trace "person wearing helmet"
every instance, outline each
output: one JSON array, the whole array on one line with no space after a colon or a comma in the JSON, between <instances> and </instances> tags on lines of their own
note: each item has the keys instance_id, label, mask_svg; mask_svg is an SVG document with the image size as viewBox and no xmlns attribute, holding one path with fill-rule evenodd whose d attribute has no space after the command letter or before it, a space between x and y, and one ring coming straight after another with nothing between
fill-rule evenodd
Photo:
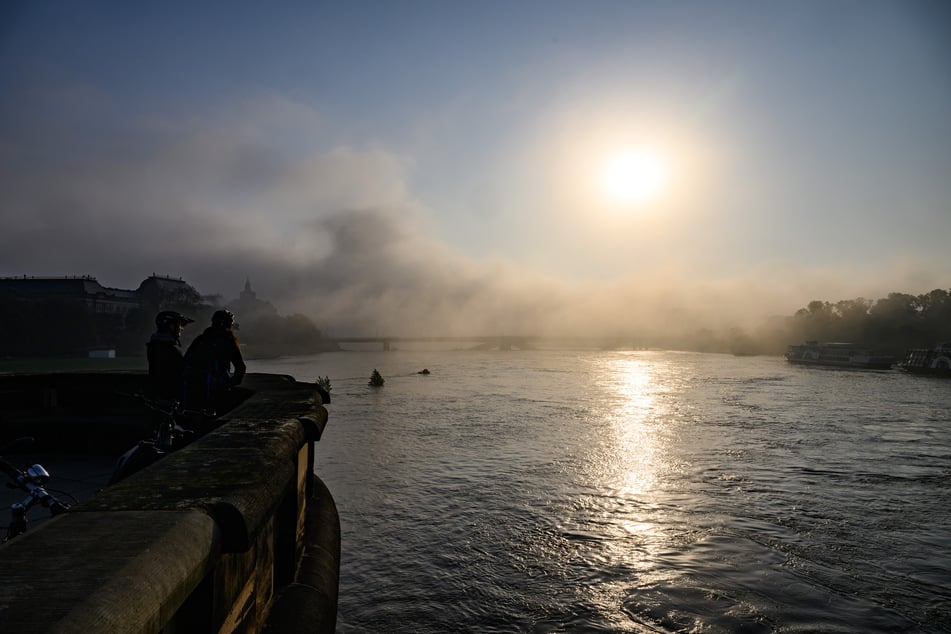
<instances>
[{"instance_id":1,"label":"person wearing helmet","mask_svg":"<svg viewBox=\"0 0 951 634\"><path fill-rule=\"evenodd\" d=\"M146 345L151 389L154 397L163 400L181 400L183 396L183 376L184 362L180 339L185 326L195 321L177 312L166 310L158 313L155 320L157 328Z\"/></svg>"},{"instance_id":2,"label":"person wearing helmet","mask_svg":"<svg viewBox=\"0 0 951 634\"><path fill-rule=\"evenodd\" d=\"M194 409L210 409L220 412L228 409L234 399L229 397L230 389L241 384L246 372L246 366L234 331L237 327L234 314L228 310L218 310L212 316L211 325L191 343L185 355L186 407Z\"/></svg>"}]
</instances>

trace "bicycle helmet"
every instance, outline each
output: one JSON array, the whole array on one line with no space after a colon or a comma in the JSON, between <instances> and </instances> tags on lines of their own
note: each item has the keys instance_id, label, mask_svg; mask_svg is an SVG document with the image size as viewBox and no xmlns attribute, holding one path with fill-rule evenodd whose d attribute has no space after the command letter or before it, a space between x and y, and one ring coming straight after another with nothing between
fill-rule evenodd
<instances>
[{"instance_id":1,"label":"bicycle helmet","mask_svg":"<svg viewBox=\"0 0 951 634\"><path fill-rule=\"evenodd\" d=\"M218 327L229 328L236 327L234 313L228 310L218 310L213 314L211 322L213 326Z\"/></svg>"},{"instance_id":2,"label":"bicycle helmet","mask_svg":"<svg viewBox=\"0 0 951 634\"><path fill-rule=\"evenodd\" d=\"M157 314L155 321L159 328L181 324L183 326L184 326L195 321L175 311L162 311Z\"/></svg>"}]
</instances>

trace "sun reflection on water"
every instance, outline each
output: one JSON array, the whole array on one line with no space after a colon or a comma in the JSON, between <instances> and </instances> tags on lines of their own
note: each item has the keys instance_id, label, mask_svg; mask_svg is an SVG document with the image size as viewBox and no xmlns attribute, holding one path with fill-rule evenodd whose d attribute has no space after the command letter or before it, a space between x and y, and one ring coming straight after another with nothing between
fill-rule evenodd
<instances>
[{"instance_id":1,"label":"sun reflection on water","mask_svg":"<svg viewBox=\"0 0 951 634\"><path fill-rule=\"evenodd\" d=\"M658 458L657 381L652 365L643 359L631 357L623 357L612 360L605 394L609 408L604 414L611 432L604 456L612 465L610 481L603 482L604 486L612 487L618 495L626 498L643 496L651 491L657 483L656 467Z\"/></svg>"},{"instance_id":2,"label":"sun reflection on water","mask_svg":"<svg viewBox=\"0 0 951 634\"><path fill-rule=\"evenodd\" d=\"M587 456L584 472L588 479L568 523L573 570L581 570L587 582L578 592L580 602L589 606L603 618L610 618L613 631L641 631L639 620L617 607L628 604L643 590L668 583L677 573L663 564L666 556L676 545L679 524L677 506L669 504L667 479L674 470L669 464L672 438L668 394L682 388L676 366L649 353L634 353L599 359L595 372L598 403L589 422L601 431ZM627 569L628 575L603 575L604 562L610 562L614 570Z\"/></svg>"}]
</instances>

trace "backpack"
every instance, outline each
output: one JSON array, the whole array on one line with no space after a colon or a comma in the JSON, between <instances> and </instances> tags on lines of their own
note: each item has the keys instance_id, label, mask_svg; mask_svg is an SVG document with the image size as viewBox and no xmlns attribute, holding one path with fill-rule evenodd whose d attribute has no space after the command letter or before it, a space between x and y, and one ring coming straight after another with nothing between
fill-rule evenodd
<instances>
[{"instance_id":1,"label":"backpack","mask_svg":"<svg viewBox=\"0 0 951 634\"><path fill-rule=\"evenodd\" d=\"M229 385L230 377L229 373L230 361L226 347L226 343L222 338L213 336L204 333L196 338L189 347L184 357L184 374L186 386L186 400L192 403L187 406L204 407L210 404L215 394Z\"/></svg>"}]
</instances>

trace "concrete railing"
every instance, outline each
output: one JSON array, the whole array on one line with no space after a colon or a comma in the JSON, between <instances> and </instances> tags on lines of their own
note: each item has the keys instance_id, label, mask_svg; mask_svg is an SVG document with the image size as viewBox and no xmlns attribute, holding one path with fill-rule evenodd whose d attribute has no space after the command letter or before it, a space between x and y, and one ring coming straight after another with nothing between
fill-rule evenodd
<instances>
[{"instance_id":1,"label":"concrete railing","mask_svg":"<svg viewBox=\"0 0 951 634\"><path fill-rule=\"evenodd\" d=\"M31 632L122 633L333 632L335 626L340 543L339 522L333 498L314 472L314 447L328 420L316 388L283 376L251 374L244 382L253 395L220 420L220 427L165 458L0 547L0 632ZM125 391L142 377L129 375L48 375L44 377L0 377L0 394L41 393L48 409L62 409L63 394ZM0 427L19 424L21 411L0 410ZM96 419L84 411L82 420Z\"/></svg>"}]
</instances>

